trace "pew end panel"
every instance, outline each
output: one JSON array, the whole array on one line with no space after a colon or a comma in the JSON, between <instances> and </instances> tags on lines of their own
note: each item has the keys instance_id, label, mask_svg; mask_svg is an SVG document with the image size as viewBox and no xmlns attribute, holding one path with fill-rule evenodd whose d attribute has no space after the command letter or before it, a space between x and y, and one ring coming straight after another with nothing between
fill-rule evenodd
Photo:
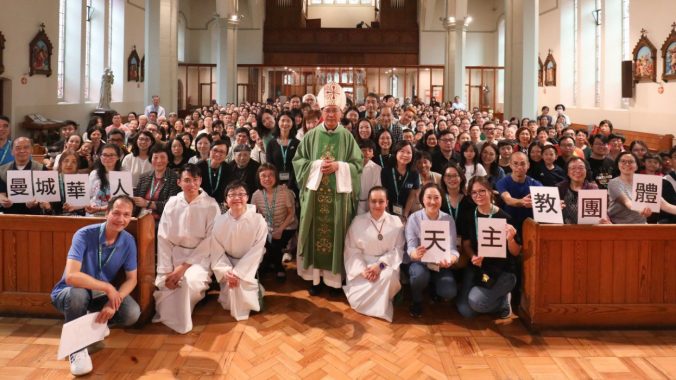
<instances>
[{"instance_id":1,"label":"pew end panel","mask_svg":"<svg viewBox=\"0 0 676 380\"><path fill-rule=\"evenodd\" d=\"M51 304L50 294L53 287L61 278L64 270L67 256L74 234L78 229L91 224L103 222L102 218L19 215L0 215L0 272L2 276L0 283L0 315L13 315L62 318L63 317ZM133 218L126 230L137 240L137 286L132 293L132 297L138 302L141 310L139 325L149 321L154 311L153 297L155 273L155 221L150 214L139 219Z\"/></svg>"},{"instance_id":2,"label":"pew end panel","mask_svg":"<svg viewBox=\"0 0 676 380\"><path fill-rule=\"evenodd\" d=\"M529 218L524 224L524 237L523 295L519 310L519 314L529 328L536 330L543 328L663 328L676 326L676 276L671 275L670 269L676 268L676 225L556 225L540 224Z\"/></svg>"}]
</instances>

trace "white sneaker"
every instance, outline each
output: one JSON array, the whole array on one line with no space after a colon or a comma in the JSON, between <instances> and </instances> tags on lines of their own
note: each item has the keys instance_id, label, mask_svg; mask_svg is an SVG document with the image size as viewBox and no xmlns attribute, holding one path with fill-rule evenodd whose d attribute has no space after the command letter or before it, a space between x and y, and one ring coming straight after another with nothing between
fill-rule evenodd
<instances>
[{"instance_id":1,"label":"white sneaker","mask_svg":"<svg viewBox=\"0 0 676 380\"><path fill-rule=\"evenodd\" d=\"M291 254L287 252L283 254L282 262L284 263L288 263L292 261L293 258Z\"/></svg>"},{"instance_id":2,"label":"white sneaker","mask_svg":"<svg viewBox=\"0 0 676 380\"><path fill-rule=\"evenodd\" d=\"M93 370L93 365L90 357L86 348L81 350L74 353L70 354L69 358L70 360L70 368L72 375L76 376L80 376L85 375L89 373Z\"/></svg>"}]
</instances>

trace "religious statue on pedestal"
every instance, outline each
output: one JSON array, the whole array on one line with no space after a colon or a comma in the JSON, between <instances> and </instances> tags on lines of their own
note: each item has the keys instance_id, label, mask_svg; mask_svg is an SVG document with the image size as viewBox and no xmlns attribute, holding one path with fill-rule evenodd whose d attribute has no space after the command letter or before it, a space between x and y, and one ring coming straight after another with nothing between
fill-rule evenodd
<instances>
[{"instance_id":1,"label":"religious statue on pedestal","mask_svg":"<svg viewBox=\"0 0 676 380\"><path fill-rule=\"evenodd\" d=\"M114 82L114 76L112 71L110 68L106 68L102 76L101 85L100 96L100 100L98 105L98 109L106 110L110 109L111 97L112 99L111 90L112 85Z\"/></svg>"}]
</instances>

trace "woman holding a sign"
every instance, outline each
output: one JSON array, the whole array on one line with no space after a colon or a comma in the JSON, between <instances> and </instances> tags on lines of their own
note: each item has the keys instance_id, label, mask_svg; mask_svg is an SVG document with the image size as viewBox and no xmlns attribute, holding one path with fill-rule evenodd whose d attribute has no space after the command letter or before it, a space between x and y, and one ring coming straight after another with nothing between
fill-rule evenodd
<instances>
[{"instance_id":1,"label":"woman holding a sign","mask_svg":"<svg viewBox=\"0 0 676 380\"><path fill-rule=\"evenodd\" d=\"M483 177L474 177L469 181L468 190L476 206L473 212L464 214L465 218L462 224L463 251L471 257L471 265L464 270L461 292L456 303L460 314L469 319L479 314L493 313L502 318L508 318L511 314L510 295L516 284L517 280L514 270L515 266L514 257L520 254L521 246L517 239L516 229L510 224L510 216L493 204L493 190L488 180Z\"/></svg>"},{"instance_id":2,"label":"woman holding a sign","mask_svg":"<svg viewBox=\"0 0 676 380\"><path fill-rule=\"evenodd\" d=\"M84 206L75 206L69 205L66 201L66 181L64 175L71 175L78 174L79 156L75 151L67 150L58 156L57 164L59 175L59 188L61 199L59 202L40 202L40 206L45 214L50 215L75 216L85 216ZM79 135L71 135L74 136L79 137ZM84 183L81 188L84 189Z\"/></svg>"},{"instance_id":3,"label":"woman holding a sign","mask_svg":"<svg viewBox=\"0 0 676 380\"><path fill-rule=\"evenodd\" d=\"M112 171L119 171L121 167L120 156L121 158L121 150L116 144L105 144L101 150L100 158L94 163L94 170L89 174L90 204L85 207L88 216L104 216L112 193L108 174Z\"/></svg>"},{"instance_id":4,"label":"woman holding a sign","mask_svg":"<svg viewBox=\"0 0 676 380\"><path fill-rule=\"evenodd\" d=\"M410 313L412 317L421 317L422 311L423 291L433 279L437 297L448 300L453 299L457 293L456 281L450 267L457 262L459 255L456 245L456 229L454 219L448 214L441 211L442 199L442 192L438 185L429 182L421 188L419 198L424 208L410 215L407 222L405 233L407 244L407 254L404 258L404 263L410 263L408 269L412 298Z\"/></svg>"},{"instance_id":5,"label":"woman holding a sign","mask_svg":"<svg viewBox=\"0 0 676 380\"><path fill-rule=\"evenodd\" d=\"M662 178L658 176L635 174L638 167L639 159L632 152L621 152L615 163L619 168L620 176L609 181L608 186L609 199L608 214L612 222L618 224L643 224L652 213L661 211L676 215L676 206L669 203L661 197Z\"/></svg>"},{"instance_id":6,"label":"woman holding a sign","mask_svg":"<svg viewBox=\"0 0 676 380\"><path fill-rule=\"evenodd\" d=\"M562 209L563 219L565 224L578 224L578 196L580 190L597 190L598 188L595 182L588 181L587 178L586 166L583 159L579 157L572 157L567 164L567 179L561 182L557 185L561 199L566 206ZM599 223L604 224L611 223L605 214L602 206L603 202L599 201L592 204L590 202L589 210L600 217Z\"/></svg>"}]
</instances>

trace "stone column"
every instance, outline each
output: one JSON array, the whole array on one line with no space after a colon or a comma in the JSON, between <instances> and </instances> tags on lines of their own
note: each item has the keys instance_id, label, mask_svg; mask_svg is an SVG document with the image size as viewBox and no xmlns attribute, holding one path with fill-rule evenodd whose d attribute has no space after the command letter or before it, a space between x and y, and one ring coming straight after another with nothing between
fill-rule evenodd
<instances>
[{"instance_id":1,"label":"stone column","mask_svg":"<svg viewBox=\"0 0 676 380\"><path fill-rule=\"evenodd\" d=\"M537 54L538 50L539 0L505 0L506 15L505 20L505 111L504 117L509 118L513 116L520 117L536 117L538 113L537 106L537 85L538 71Z\"/></svg>"},{"instance_id":2,"label":"stone column","mask_svg":"<svg viewBox=\"0 0 676 380\"><path fill-rule=\"evenodd\" d=\"M446 44L444 86L444 100L450 101L456 96L460 96L466 104L467 100L464 96L465 74L465 67L464 52L465 48L467 27L464 20L467 16L467 0L447 0L446 9L446 17L442 18L442 22L446 30Z\"/></svg>"},{"instance_id":3,"label":"stone column","mask_svg":"<svg viewBox=\"0 0 676 380\"><path fill-rule=\"evenodd\" d=\"M217 20L218 34L217 32L216 73L216 83L217 87L216 96L219 104L233 103L237 103L237 29L241 19L238 10L237 0L217 0L217 11L220 16Z\"/></svg>"},{"instance_id":4,"label":"stone column","mask_svg":"<svg viewBox=\"0 0 676 380\"><path fill-rule=\"evenodd\" d=\"M178 62L177 58L178 46L177 40L178 34L178 0L145 0L145 67L144 106L151 103L151 96L160 95L160 103L167 112L177 111L177 68Z\"/></svg>"}]
</instances>

